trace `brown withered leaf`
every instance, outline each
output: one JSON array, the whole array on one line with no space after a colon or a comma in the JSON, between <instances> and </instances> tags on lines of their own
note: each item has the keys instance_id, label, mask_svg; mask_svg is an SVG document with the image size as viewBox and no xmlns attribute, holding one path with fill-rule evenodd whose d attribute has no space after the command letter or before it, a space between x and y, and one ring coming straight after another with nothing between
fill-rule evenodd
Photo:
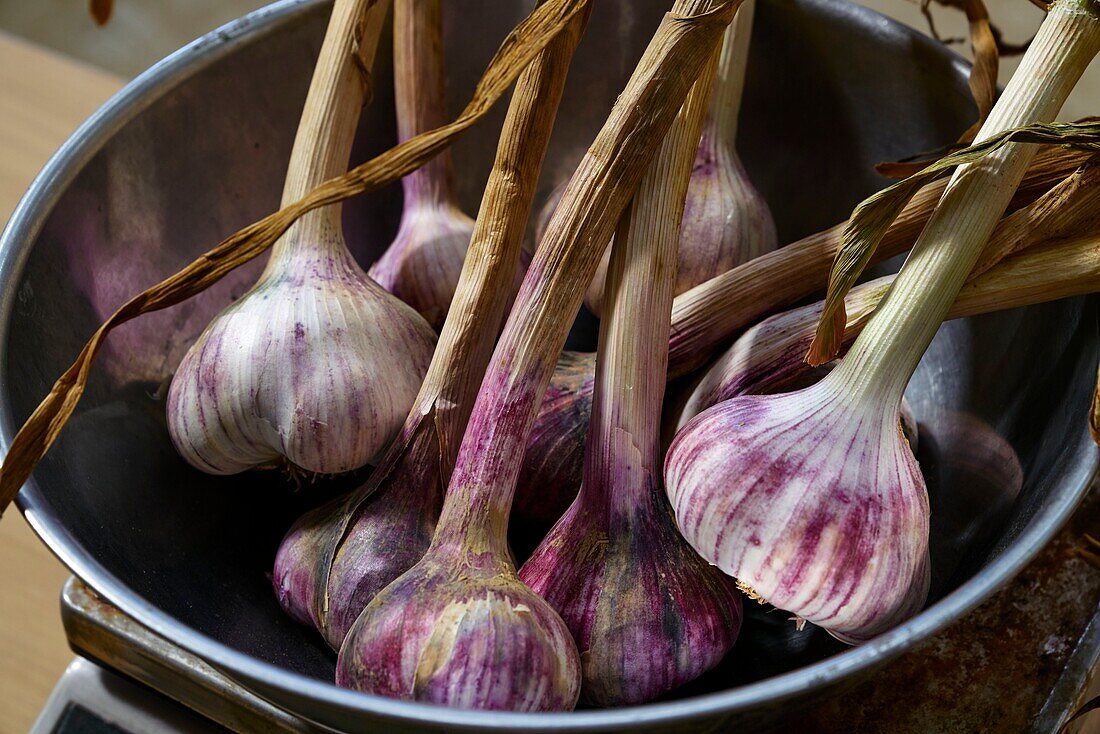
<instances>
[{"instance_id":1,"label":"brown withered leaf","mask_svg":"<svg viewBox=\"0 0 1100 734\"><path fill-rule=\"evenodd\" d=\"M1094 389L1093 397L1091 402L1089 420L1090 433L1095 443L1100 445L1100 369L1098 369L1098 376L1097 385Z\"/></svg>"},{"instance_id":2,"label":"brown withered leaf","mask_svg":"<svg viewBox=\"0 0 1100 734\"><path fill-rule=\"evenodd\" d=\"M1100 155L1093 155L1068 177L1033 203L1002 219L986 244L969 277L974 278L1012 254L1040 242L1056 241L1100 230Z\"/></svg>"},{"instance_id":3,"label":"brown withered leaf","mask_svg":"<svg viewBox=\"0 0 1100 734\"><path fill-rule=\"evenodd\" d=\"M113 0L90 0L89 9L91 15L95 23L99 26L104 26L110 19L114 4Z\"/></svg>"},{"instance_id":4,"label":"brown withered leaf","mask_svg":"<svg viewBox=\"0 0 1100 734\"><path fill-rule=\"evenodd\" d=\"M968 84L978 112L978 119L958 138L957 145L964 145L972 142L991 111L995 101L1000 55L1006 51L1017 51L1016 47L1006 48L1000 42L1000 32L991 24L988 12L982 0L935 0L938 4L959 9L965 13L969 28L969 39L974 59L968 79ZM923 152L896 162L883 162L875 165L876 172L888 178L901 179L918 172L937 158L949 153L956 146L951 146L937 150ZM955 39L941 39L936 29L930 7L933 0L921 0L920 7L928 23L931 35L947 44Z\"/></svg>"},{"instance_id":5,"label":"brown withered leaf","mask_svg":"<svg viewBox=\"0 0 1100 734\"><path fill-rule=\"evenodd\" d=\"M819 365L834 359L841 343L846 320L844 298L869 261L883 235L902 209L921 187L950 172L954 167L977 161L1010 142L1056 144L1100 152L1100 123L1037 123L1004 131L983 141L948 155L929 165L919 172L878 192L857 205L846 226L830 277L824 310L813 342L806 359L812 365Z\"/></svg>"},{"instance_id":6,"label":"brown withered leaf","mask_svg":"<svg viewBox=\"0 0 1100 734\"><path fill-rule=\"evenodd\" d=\"M453 121L439 128L417 135L342 175L317 186L300 200L235 233L175 274L126 302L97 329L68 370L63 374L16 435L0 469L0 515L5 510L71 416L84 391L93 362L109 333L116 327L141 315L173 306L205 290L234 269L266 251L299 217L311 210L381 188L405 176L442 151L471 126L483 118L512 85L524 68L581 12L587 9L590 0L545 0L506 37L481 78L468 105Z\"/></svg>"}]
</instances>

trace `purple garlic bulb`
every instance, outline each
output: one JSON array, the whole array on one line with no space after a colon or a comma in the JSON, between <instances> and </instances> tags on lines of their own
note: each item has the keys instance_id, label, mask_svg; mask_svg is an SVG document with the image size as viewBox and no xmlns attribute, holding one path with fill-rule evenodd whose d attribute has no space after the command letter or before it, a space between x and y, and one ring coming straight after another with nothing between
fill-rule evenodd
<instances>
[{"instance_id":1,"label":"purple garlic bulb","mask_svg":"<svg viewBox=\"0 0 1100 734\"><path fill-rule=\"evenodd\" d=\"M647 702L692 680L718 664L735 643L741 622L741 600L733 581L697 555L680 536L665 498L653 476L648 477L637 507L608 507L595 500L588 485L520 570L520 578L554 607L568 626L581 653L582 700L597 707Z\"/></svg>"},{"instance_id":2,"label":"purple garlic bulb","mask_svg":"<svg viewBox=\"0 0 1100 734\"><path fill-rule=\"evenodd\" d=\"M562 352L531 432L518 481L512 512L513 519L524 523L540 537L561 517L576 497L583 473L585 443L592 406L595 366L595 353Z\"/></svg>"},{"instance_id":3,"label":"purple garlic bulb","mask_svg":"<svg viewBox=\"0 0 1100 734\"><path fill-rule=\"evenodd\" d=\"M438 446L430 440L431 430L419 430L404 452L397 454L394 462L377 467L368 482L355 492L303 515L288 532L281 543L275 561L274 582L281 607L295 619L318 630L335 651L339 649L349 629L373 597L422 558L430 543L442 503Z\"/></svg>"},{"instance_id":4,"label":"purple garlic bulb","mask_svg":"<svg viewBox=\"0 0 1100 734\"><path fill-rule=\"evenodd\" d=\"M453 172L449 149L443 152L403 179L404 207L396 238L378 261L370 268L369 273L382 287L413 307L438 331L442 328L459 280L474 227L474 220L461 211L453 190ZM402 0L394 4L394 66L398 137L403 141L448 123L442 36L442 8L440 0ZM516 287L523 277L521 269L517 274Z\"/></svg>"},{"instance_id":5,"label":"purple garlic bulb","mask_svg":"<svg viewBox=\"0 0 1100 734\"><path fill-rule=\"evenodd\" d=\"M294 225L275 247L270 262L256 286L216 317L184 356L170 385L167 407L169 433L178 451L191 465L212 474L231 474L258 467L289 465L308 472L330 474L346 472L367 464L393 439L417 393L432 355L436 335L417 313L381 289L364 274L345 247L339 227L339 210L313 212Z\"/></svg>"},{"instance_id":6,"label":"purple garlic bulb","mask_svg":"<svg viewBox=\"0 0 1100 734\"><path fill-rule=\"evenodd\" d=\"M842 370L834 370L821 382L797 392L770 396L739 396L702 412L677 435L666 457L665 480L679 528L690 544L707 560L735 578L747 593L818 625L846 643L861 643L907 619L922 608L929 585L928 545L929 511L927 492L915 458L900 429L898 404L885 411L870 401L846 399Z\"/></svg>"},{"instance_id":7,"label":"purple garlic bulb","mask_svg":"<svg viewBox=\"0 0 1100 734\"><path fill-rule=\"evenodd\" d=\"M710 110L704 125L684 203L674 294L678 295L734 267L777 248L777 233L769 207L750 179L734 148L753 20L754 1L746 0L740 7L724 38ZM610 246L585 297L586 306L598 317L603 311L603 294L610 254Z\"/></svg>"},{"instance_id":8,"label":"purple garlic bulb","mask_svg":"<svg viewBox=\"0 0 1100 734\"><path fill-rule=\"evenodd\" d=\"M384 589L364 610L348 634L339 653L336 684L376 694L462 708L527 711L570 710L576 704L580 680L578 655L569 631L547 603L519 580L512 565L500 553L446 545L434 548L407 573ZM449 554L464 553L464 561L457 565Z\"/></svg>"},{"instance_id":9,"label":"purple garlic bulb","mask_svg":"<svg viewBox=\"0 0 1100 734\"><path fill-rule=\"evenodd\" d=\"M299 623L321 629L315 605L319 574L323 573L326 565L325 550L326 535L338 520L347 501L347 497L338 497L306 513L294 523L281 542L276 554L272 579L278 601L283 610Z\"/></svg>"},{"instance_id":10,"label":"purple garlic bulb","mask_svg":"<svg viewBox=\"0 0 1100 734\"><path fill-rule=\"evenodd\" d=\"M395 240L368 272L382 287L416 309L436 330L441 329L458 282L475 222L453 204L429 205L414 203L406 204Z\"/></svg>"}]
</instances>

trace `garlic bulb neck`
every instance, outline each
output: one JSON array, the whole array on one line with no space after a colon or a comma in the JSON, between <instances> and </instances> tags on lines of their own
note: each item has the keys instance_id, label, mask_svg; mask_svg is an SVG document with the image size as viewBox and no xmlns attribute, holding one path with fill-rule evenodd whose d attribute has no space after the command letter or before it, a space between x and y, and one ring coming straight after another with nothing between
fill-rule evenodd
<instances>
[{"instance_id":1,"label":"garlic bulb neck","mask_svg":"<svg viewBox=\"0 0 1100 734\"><path fill-rule=\"evenodd\" d=\"M707 126L715 131L715 138L732 147L736 139L740 112L744 89L755 9L755 0L745 0L739 7L734 18L726 32L717 67L714 90L711 100Z\"/></svg>"},{"instance_id":2,"label":"garlic bulb neck","mask_svg":"<svg viewBox=\"0 0 1100 734\"><path fill-rule=\"evenodd\" d=\"M398 138L402 142L447 123L446 91L442 31L442 0L396 0L394 8L394 61L395 83L394 91ZM406 208L454 205L453 183L454 175L450 150L446 149L402 180Z\"/></svg>"}]
</instances>

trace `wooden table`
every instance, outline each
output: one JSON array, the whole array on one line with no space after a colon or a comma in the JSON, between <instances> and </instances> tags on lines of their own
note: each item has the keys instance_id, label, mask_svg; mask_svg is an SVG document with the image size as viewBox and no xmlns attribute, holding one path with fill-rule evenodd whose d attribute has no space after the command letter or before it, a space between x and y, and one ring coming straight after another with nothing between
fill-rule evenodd
<instances>
[{"instance_id":1,"label":"wooden table","mask_svg":"<svg viewBox=\"0 0 1100 734\"><path fill-rule=\"evenodd\" d=\"M58 594L68 573L37 538L14 507L0 521L0 578L4 585L0 597L0 734L22 734L27 731L71 657L58 615ZM123 80L6 34L0 33L0 218L5 221L38 171L73 130L123 84Z\"/></svg>"}]
</instances>

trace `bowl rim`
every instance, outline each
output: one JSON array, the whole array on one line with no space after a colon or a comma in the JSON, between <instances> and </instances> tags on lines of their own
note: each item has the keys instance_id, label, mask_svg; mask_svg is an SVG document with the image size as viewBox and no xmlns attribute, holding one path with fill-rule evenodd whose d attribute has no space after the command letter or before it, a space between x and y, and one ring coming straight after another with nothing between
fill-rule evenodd
<instances>
[{"instance_id":1,"label":"bowl rim","mask_svg":"<svg viewBox=\"0 0 1100 734\"><path fill-rule=\"evenodd\" d=\"M537 729L547 731L588 731L671 724L774 705L884 663L951 624L984 601L1024 568L1067 520L1088 489L1100 461L1097 450L1078 450L1063 467L1062 491L1038 513L1000 555L978 573L909 621L865 644L789 672L724 691L684 699L605 710L550 713L491 712L451 708L360 693L300 674L241 652L187 626L140 597L83 550L44 505L41 491L32 476L15 500L28 523L59 560L111 603L146 627L196 655L270 701L270 691L286 691L296 700L311 699L346 711L411 724L474 730ZM6 343L19 280L34 241L65 189L114 133L176 86L238 48L301 18L307 11L329 0L280 0L206 34L163 59L123 87L77 129L44 166L18 204L0 238L0 344ZM864 7L840 0L799 0L806 4L824 6L858 24L922 46L934 43L915 30ZM7 363L0 359L0 455L6 455L17 426L7 399ZM970 67L960 56L940 47L961 73ZM1077 445L1092 446L1083 428Z\"/></svg>"}]
</instances>

